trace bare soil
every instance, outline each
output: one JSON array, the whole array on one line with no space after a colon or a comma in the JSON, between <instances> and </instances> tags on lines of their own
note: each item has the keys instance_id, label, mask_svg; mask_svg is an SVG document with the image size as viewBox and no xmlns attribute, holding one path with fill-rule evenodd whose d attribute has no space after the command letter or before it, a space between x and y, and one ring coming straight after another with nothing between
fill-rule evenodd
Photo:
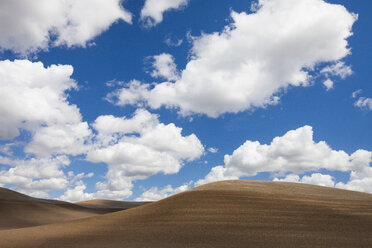
<instances>
[{"instance_id":1,"label":"bare soil","mask_svg":"<svg viewBox=\"0 0 372 248\"><path fill-rule=\"evenodd\" d=\"M334 247L341 248L346 247L355 248L372 247L372 195L368 194L316 186L281 182L237 181L225 181L202 186L166 199L127 210L60 223L25 228L0 231L0 248L37 247L51 247L108 248L112 247L145 248L170 248L267 247Z\"/></svg>"}]
</instances>

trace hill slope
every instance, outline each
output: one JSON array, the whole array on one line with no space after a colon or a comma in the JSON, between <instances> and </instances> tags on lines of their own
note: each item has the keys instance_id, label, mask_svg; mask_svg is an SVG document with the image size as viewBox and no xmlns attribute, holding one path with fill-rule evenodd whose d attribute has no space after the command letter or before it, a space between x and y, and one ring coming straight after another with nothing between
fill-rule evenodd
<instances>
[{"instance_id":1,"label":"hill slope","mask_svg":"<svg viewBox=\"0 0 372 248\"><path fill-rule=\"evenodd\" d=\"M124 210L144 205L150 203L148 202L130 202L122 201L104 200L100 200L96 199L98 200L91 200L74 203L77 205L88 208L95 209L112 209L113 211Z\"/></svg>"},{"instance_id":2,"label":"hill slope","mask_svg":"<svg viewBox=\"0 0 372 248\"><path fill-rule=\"evenodd\" d=\"M196 248L239 247L372 247L372 195L322 187L291 183L271 182L237 181L226 181L202 186L193 190L179 194L161 201L128 210L71 222L14 230L0 231L0 247L129 247L176 248L191 247Z\"/></svg>"},{"instance_id":3,"label":"hill slope","mask_svg":"<svg viewBox=\"0 0 372 248\"><path fill-rule=\"evenodd\" d=\"M29 227L34 226L49 224L67 221L95 216L120 210L121 209L107 209L103 208L99 209L93 209L61 201L41 199L30 197L8 189L0 188L0 230Z\"/></svg>"}]
</instances>

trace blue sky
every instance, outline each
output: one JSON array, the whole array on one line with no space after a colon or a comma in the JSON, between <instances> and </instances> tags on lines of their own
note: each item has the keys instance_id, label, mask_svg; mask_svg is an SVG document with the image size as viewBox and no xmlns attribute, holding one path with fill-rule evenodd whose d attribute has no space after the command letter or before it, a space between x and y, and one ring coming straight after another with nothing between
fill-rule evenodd
<instances>
[{"instance_id":1,"label":"blue sky","mask_svg":"<svg viewBox=\"0 0 372 248\"><path fill-rule=\"evenodd\" d=\"M31 9L26 0L0 2L10 15L0 11L0 78L0 185L35 196L75 201L99 198L138 200L157 200L201 184L226 179L278 180L307 183L367 192L372 192L372 128L372 88L370 82L371 54L371 1L277 0L230 0L226 1L204 0L123 1L111 0L79 1L68 6L60 0L47 1L37 0Z\"/></svg>"}]
</instances>

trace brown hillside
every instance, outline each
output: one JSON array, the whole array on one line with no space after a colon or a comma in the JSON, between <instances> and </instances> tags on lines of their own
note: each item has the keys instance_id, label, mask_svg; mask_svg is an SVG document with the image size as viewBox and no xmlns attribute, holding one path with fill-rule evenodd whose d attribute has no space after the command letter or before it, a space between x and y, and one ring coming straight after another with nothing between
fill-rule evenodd
<instances>
[{"instance_id":1,"label":"brown hillside","mask_svg":"<svg viewBox=\"0 0 372 248\"><path fill-rule=\"evenodd\" d=\"M72 204L67 202L33 198L5 188L0 188L0 230L28 227L49 224L67 221L95 216L111 212L118 211L113 209L92 209Z\"/></svg>"},{"instance_id":2,"label":"brown hillside","mask_svg":"<svg viewBox=\"0 0 372 248\"><path fill-rule=\"evenodd\" d=\"M4 248L11 247L122 247L180 248L187 247L197 248L238 247L372 247L372 195L335 189L300 184L272 182L236 181L226 181L202 186L193 190L173 196L164 200L128 210L71 222L13 230L0 231L0 247Z\"/></svg>"},{"instance_id":3,"label":"brown hillside","mask_svg":"<svg viewBox=\"0 0 372 248\"><path fill-rule=\"evenodd\" d=\"M97 209L112 209L117 211L120 210L124 210L144 205L150 203L148 202L128 202L122 201L104 200L99 199L97 200L91 200L74 203L77 205L88 208Z\"/></svg>"}]
</instances>

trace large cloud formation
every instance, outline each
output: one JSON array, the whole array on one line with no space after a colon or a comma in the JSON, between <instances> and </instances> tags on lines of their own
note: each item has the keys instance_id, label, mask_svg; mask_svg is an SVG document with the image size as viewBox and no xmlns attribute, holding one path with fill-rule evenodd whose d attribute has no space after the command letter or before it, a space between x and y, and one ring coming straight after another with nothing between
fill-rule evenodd
<instances>
[{"instance_id":1,"label":"large cloud formation","mask_svg":"<svg viewBox=\"0 0 372 248\"><path fill-rule=\"evenodd\" d=\"M78 88L76 82L72 79L73 67L69 65L53 65L46 67L40 62L32 62L28 60L18 60L12 61L6 60L0 62L0 137L2 141L0 153L0 163L3 167L0 171L0 185L10 185L19 191L40 197L48 197L48 191L62 190L74 183L75 177L71 172L66 175L64 171L70 164L69 155L77 155L86 153L88 149L87 140L92 134L87 123L82 121L82 117L77 106L69 103L67 91ZM9 141L20 135L24 130L29 138L22 143L15 141ZM13 148L19 149L21 146L26 154L23 159L13 154Z\"/></svg>"},{"instance_id":2,"label":"large cloud formation","mask_svg":"<svg viewBox=\"0 0 372 248\"><path fill-rule=\"evenodd\" d=\"M187 5L189 1L190 0L146 0L145 4L141 11L141 20L144 22L145 26L150 27L155 26L161 22L163 21L163 13L172 9L178 9Z\"/></svg>"},{"instance_id":3,"label":"large cloud formation","mask_svg":"<svg viewBox=\"0 0 372 248\"><path fill-rule=\"evenodd\" d=\"M322 141L317 143L313 139L313 129L309 126L305 126L295 130L291 130L283 136L274 138L269 145L261 144L257 141L247 141L230 155L225 155L224 160L224 165L215 167L211 171L205 178L198 181L195 185L199 185L215 181L227 179L237 179L241 177L254 176L262 172L270 172L275 180L290 181L318 184L325 186L331 186L368 192L372 192L372 168L370 165L372 161L372 151L358 150L350 155L343 151L337 151L332 149L326 142ZM332 176L315 173L310 176L305 175L301 178L299 175L310 172L318 172L323 169L329 171L336 171L350 173L350 178L349 182L345 183L340 182L336 184Z\"/></svg>"},{"instance_id":4,"label":"large cloud formation","mask_svg":"<svg viewBox=\"0 0 372 248\"><path fill-rule=\"evenodd\" d=\"M8 166L11 168L0 170L0 185L11 185L18 191L37 197L47 197L49 196L47 192L54 190L64 190L69 184L69 179L62 169L70 164L70 161L67 156L58 156L54 158L47 158L37 159L35 158L22 160L12 159L0 156L0 163Z\"/></svg>"},{"instance_id":5,"label":"large cloud formation","mask_svg":"<svg viewBox=\"0 0 372 248\"><path fill-rule=\"evenodd\" d=\"M99 191L94 195L97 197L102 197L114 199L122 199L131 195L132 180L144 179L159 173L172 174L178 173L182 166L184 161L191 161L200 157L204 153L204 148L198 138L193 134L186 136L182 136L182 128L176 127L173 123L166 125L159 122L157 115L152 114L145 110L139 109L131 119L114 117L115 116L100 116L93 125L98 134L95 139L93 147L87 154L87 160L96 163L103 162L108 164L108 171L106 177L107 181L103 182L99 182L95 185Z\"/></svg>"},{"instance_id":6,"label":"large cloud formation","mask_svg":"<svg viewBox=\"0 0 372 248\"><path fill-rule=\"evenodd\" d=\"M48 49L51 42L53 46L66 45L67 47L76 46L86 46L87 42L91 40L104 31L109 28L111 24L120 19L125 21L131 24L131 14L122 7L119 0L35 0L31 1L27 0L2 0L0 3L0 48L7 50L11 50L22 55L26 55L32 53L42 50Z\"/></svg>"},{"instance_id":7,"label":"large cloud formation","mask_svg":"<svg viewBox=\"0 0 372 248\"><path fill-rule=\"evenodd\" d=\"M19 60L11 61L0 61L0 113L2 117L0 121L0 140L4 140L0 146L0 164L2 168L0 172L0 185L10 185L18 190L38 196L47 197L49 191L68 189L60 199L69 200L100 198L122 199L132 195L132 181L147 178L158 173L173 174L178 172L185 162L195 160L203 154L205 148L194 134L182 136L182 128L177 127L173 123L165 124L159 122L158 116L142 109L137 110L133 118L117 117L109 115L99 116L91 126L87 122L83 122L79 109L68 101L68 90L77 89L77 83L71 78L73 71L72 65L53 65L46 67L40 62L33 62L26 60ZM86 187L83 181L84 174L74 176L72 172L66 172L72 158L79 155L91 162L105 162L108 166L106 180L96 184L97 192L91 193L84 192ZM19 136L23 131L29 138L21 144L13 139ZM25 154L23 159L13 154L14 149L22 148Z\"/></svg>"},{"instance_id":8,"label":"large cloud formation","mask_svg":"<svg viewBox=\"0 0 372 248\"><path fill-rule=\"evenodd\" d=\"M16 137L20 134L19 130L23 129L31 132L35 132L39 130L40 126L55 126L68 124L72 125L80 123L82 118L78 108L68 102L66 91L76 88L77 86L75 82L71 77L73 70L72 66L66 65L52 65L46 68L41 62L33 62L26 60L18 60L12 61L6 60L0 62L0 140L12 139Z\"/></svg>"},{"instance_id":9,"label":"large cloud formation","mask_svg":"<svg viewBox=\"0 0 372 248\"><path fill-rule=\"evenodd\" d=\"M129 97L139 102L144 102L154 109L163 106L178 108L182 115L197 113L205 114L211 117L216 117L227 112L237 113L245 110L277 103L281 92L289 87L307 86L312 82L308 71L323 72L315 70L320 63L340 64L340 60L351 53L346 39L352 35L351 29L358 16L348 12L342 5L330 4L322 0L260 0L256 6L255 12L250 14L231 12L232 23L224 28L223 32L208 34L204 34L193 40L192 57L176 82L165 82L158 84L153 88L149 85L131 85L116 92L118 106L129 102L124 98ZM322 73L332 73L328 69ZM327 68L337 68L331 65Z\"/></svg>"}]
</instances>

